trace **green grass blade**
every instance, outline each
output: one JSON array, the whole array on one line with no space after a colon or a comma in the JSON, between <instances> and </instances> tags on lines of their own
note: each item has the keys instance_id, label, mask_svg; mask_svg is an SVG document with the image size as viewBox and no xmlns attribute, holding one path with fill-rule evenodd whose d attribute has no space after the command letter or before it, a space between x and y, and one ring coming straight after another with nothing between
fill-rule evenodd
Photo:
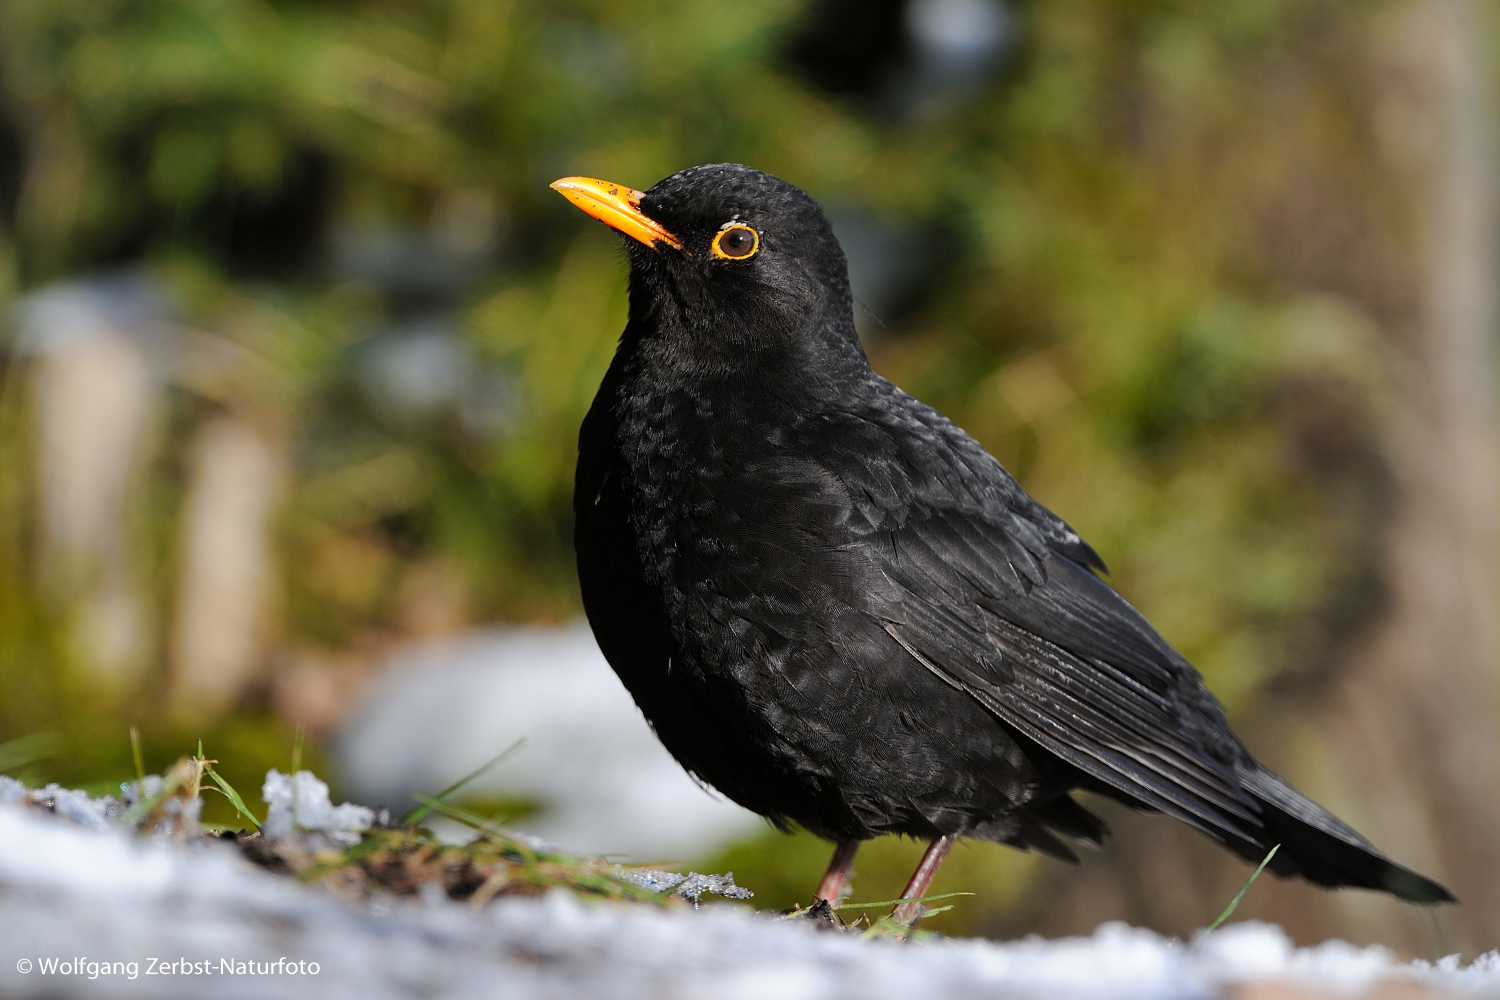
<instances>
[{"instance_id":1,"label":"green grass blade","mask_svg":"<svg viewBox=\"0 0 1500 1000\"><path fill-rule=\"evenodd\" d=\"M1275 855L1281 845L1277 844L1271 848L1268 853L1220 915L1206 929L1204 933L1212 932L1227 920L1233 913L1248 890Z\"/></svg>"},{"instance_id":2,"label":"green grass blade","mask_svg":"<svg viewBox=\"0 0 1500 1000\"><path fill-rule=\"evenodd\" d=\"M137 780L137 788L140 788L144 781L145 774L139 729L132 725L129 730L133 758Z\"/></svg>"},{"instance_id":3,"label":"green grass blade","mask_svg":"<svg viewBox=\"0 0 1500 1000\"><path fill-rule=\"evenodd\" d=\"M492 825L490 821L468 810L447 803L438 798L415 792L414 798L433 812L454 820L481 832L498 832L500 828Z\"/></svg>"},{"instance_id":4,"label":"green grass blade","mask_svg":"<svg viewBox=\"0 0 1500 1000\"><path fill-rule=\"evenodd\" d=\"M414 809L403 818L402 825L416 825L449 796L510 757L524 745L526 739L522 738L477 769L446 788L434 796L418 796L423 804Z\"/></svg>"},{"instance_id":5,"label":"green grass blade","mask_svg":"<svg viewBox=\"0 0 1500 1000\"><path fill-rule=\"evenodd\" d=\"M39 732L11 740L0 745L0 773L23 767L29 764L60 755L64 749L64 741L59 734L52 732Z\"/></svg>"},{"instance_id":6,"label":"green grass blade","mask_svg":"<svg viewBox=\"0 0 1500 1000\"><path fill-rule=\"evenodd\" d=\"M510 843L514 842L513 837L495 823L467 810L454 806L432 797L419 794L415 797L432 811L467 826L492 839L500 839ZM527 854L532 853L527 845L517 844L518 847L525 847Z\"/></svg>"},{"instance_id":7,"label":"green grass blade","mask_svg":"<svg viewBox=\"0 0 1500 1000\"><path fill-rule=\"evenodd\" d=\"M305 725L301 722L297 722L292 754L291 771L293 776L301 770L301 762L305 730Z\"/></svg>"},{"instance_id":8,"label":"green grass blade","mask_svg":"<svg viewBox=\"0 0 1500 1000\"><path fill-rule=\"evenodd\" d=\"M972 892L951 892L941 894L855 904L845 904L832 908L835 910L876 908L896 905L909 902L916 902L920 903L950 898L977 895Z\"/></svg>"},{"instance_id":9,"label":"green grass blade","mask_svg":"<svg viewBox=\"0 0 1500 1000\"><path fill-rule=\"evenodd\" d=\"M232 802L238 811L242 815L259 831L260 824L251 812L237 791L211 767L205 767L204 772Z\"/></svg>"}]
</instances>

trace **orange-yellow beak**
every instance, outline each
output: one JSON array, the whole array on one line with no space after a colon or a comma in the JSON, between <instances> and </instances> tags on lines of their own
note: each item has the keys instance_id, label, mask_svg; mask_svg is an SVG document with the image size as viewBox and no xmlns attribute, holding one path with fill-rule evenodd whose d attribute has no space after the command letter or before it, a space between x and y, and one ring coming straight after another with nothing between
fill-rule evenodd
<instances>
[{"instance_id":1,"label":"orange-yellow beak","mask_svg":"<svg viewBox=\"0 0 1500 1000\"><path fill-rule=\"evenodd\" d=\"M587 214L648 246L662 242L681 250L681 242L656 221L643 214L638 207L643 192L610 182L588 177L574 176L556 180L550 186Z\"/></svg>"}]
</instances>

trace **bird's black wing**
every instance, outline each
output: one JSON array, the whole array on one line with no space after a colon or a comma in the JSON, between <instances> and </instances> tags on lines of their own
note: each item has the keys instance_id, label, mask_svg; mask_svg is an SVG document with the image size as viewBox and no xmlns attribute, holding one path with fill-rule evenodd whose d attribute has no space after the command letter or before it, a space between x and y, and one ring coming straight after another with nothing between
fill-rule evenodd
<instances>
[{"instance_id":1,"label":"bird's black wing","mask_svg":"<svg viewBox=\"0 0 1500 1000\"><path fill-rule=\"evenodd\" d=\"M1153 648L1154 633L1120 597L1085 569L1050 552L1034 529L1012 514L1009 524L999 524L975 512L931 511L891 533L887 542L862 544L863 554L901 598L873 609L884 628L915 661L976 698L1017 731L1112 789L1199 827L1254 839L1259 810L1239 786L1216 707L1198 679Z\"/></svg>"},{"instance_id":2,"label":"bird's black wing","mask_svg":"<svg viewBox=\"0 0 1500 1000\"><path fill-rule=\"evenodd\" d=\"M1217 836L1254 841L1261 826L1260 809L1236 778L1236 764L1249 759L1199 675L1132 607L1086 567L1101 563L1070 528L1023 492L993 458L949 422L921 407L922 425L855 429L845 450L835 443L848 428L829 427L816 454L863 511L850 519L837 555L842 574L852 574L861 606L919 665L973 696L1016 731L1128 799L1172 815Z\"/></svg>"},{"instance_id":3,"label":"bird's black wing","mask_svg":"<svg viewBox=\"0 0 1500 1000\"><path fill-rule=\"evenodd\" d=\"M1453 900L1448 889L1382 856L1357 833L1256 762L1229 729L1225 712L1194 669L1133 608L1087 567L1101 564L1072 529L1024 493L1004 469L961 429L883 381L876 381L872 406L807 421L789 441L799 459L756 471L760 481L803 499L783 506L806 528L804 558L818 564L830 598L894 640L911 662L979 701L1010 729L1090 777L1094 789L1172 815L1207 833L1252 862L1281 845L1269 868L1281 875L1300 874L1320 885L1373 887L1422 904Z\"/></svg>"}]
</instances>

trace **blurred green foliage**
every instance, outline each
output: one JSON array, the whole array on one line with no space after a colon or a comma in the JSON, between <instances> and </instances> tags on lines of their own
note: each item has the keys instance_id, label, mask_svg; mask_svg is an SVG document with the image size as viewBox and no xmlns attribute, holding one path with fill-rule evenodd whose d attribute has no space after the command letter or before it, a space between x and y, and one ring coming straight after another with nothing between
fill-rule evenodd
<instances>
[{"instance_id":1,"label":"blurred green foliage","mask_svg":"<svg viewBox=\"0 0 1500 1000\"><path fill-rule=\"evenodd\" d=\"M125 721L140 721L162 763L186 751L191 730L154 719L164 691L185 441L206 416L226 407L252 413L288 445L293 476L277 527L274 650L350 650L411 629L435 600L452 621L563 620L578 615L568 515L575 434L625 318L623 268L613 237L546 189L552 178L582 172L644 187L686 165L734 159L789 178L839 213L861 213L896 234L928 233L920 256L942 263L869 334L877 368L969 429L1039 497L1095 543L1121 589L1201 668L1234 713L1276 674L1309 666L1331 594L1361 572L1375 499L1363 416L1381 394L1371 320L1354 296L1284 263L1301 234L1272 224L1309 161L1340 177L1365 140L1346 127L1339 47L1379 5L1300 0L1033 2L1010 8L1017 40L999 73L956 95L898 109L871 90L830 96L789 60L790 39L834 15L788 0L733 4L710 0L385 0L365 3L276 0L9 0L0 11L0 116L17 152L9 205L0 204L0 313L24 290L120 263L148 262L220 363L179 378L150 443L151 459L131 502L139 568L156 629L151 665L139 691L99 692L65 638L70 610L37 594L33 447L23 363L11 354L0 398L0 739L48 729L69 734L71 755L37 765L38 776L96 780L129 774ZM361 372L385 329L436 311L458 329L466 369L493 375L504 399L476 422L457 404L415 415L384 405ZM290 751L291 733L255 696L204 745L238 787L257 787L254 770ZM828 853L801 838L722 859L774 906L803 894ZM339 247L372 247L394 235L419 241L452 284L424 287L341 261ZM990 872L1020 885L1026 863L984 845L960 849L938 889ZM881 873L907 863L911 845L873 846L859 898L890 898L901 886Z\"/></svg>"}]
</instances>

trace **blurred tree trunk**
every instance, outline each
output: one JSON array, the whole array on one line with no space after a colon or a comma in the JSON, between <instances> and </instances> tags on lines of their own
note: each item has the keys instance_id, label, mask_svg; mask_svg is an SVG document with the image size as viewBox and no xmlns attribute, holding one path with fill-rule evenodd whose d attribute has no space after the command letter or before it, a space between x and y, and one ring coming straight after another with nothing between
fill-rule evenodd
<instances>
[{"instance_id":1,"label":"blurred tree trunk","mask_svg":"<svg viewBox=\"0 0 1500 1000\"><path fill-rule=\"evenodd\" d=\"M1500 939L1500 707L1496 701L1497 545L1499 436L1495 418L1496 226L1497 162L1491 140L1489 25L1475 0L1414 0L1389 7L1354 29L1353 93L1379 177L1371 189L1349 184L1329 197L1357 200L1353 216L1388 220L1332 246L1270 245L1268 255L1323 254L1322 276L1345 267L1343 280L1304 283L1334 287L1372 315L1385 337L1391 397L1376 415L1376 447L1390 494L1371 540L1383 603L1364 609L1365 626L1350 630L1341 647L1266 694L1256 715L1236 722L1254 752L1365 833L1390 856L1446 883L1462 900L1460 907L1426 911L1365 891L1324 892L1300 882L1262 881L1236 915L1279 921L1301 942L1337 935L1423 954L1493 948ZM1248 867L1182 825L1093 802L1117 830L1112 844L1074 870L1046 864L1027 904L992 932L1085 933L1103 919L1126 919L1184 936L1212 920L1248 874ZM1396 246L1385 264L1348 276L1382 235ZM1393 196L1397 209L1371 203Z\"/></svg>"},{"instance_id":2,"label":"blurred tree trunk","mask_svg":"<svg viewBox=\"0 0 1500 1000\"><path fill-rule=\"evenodd\" d=\"M172 708L183 720L199 720L224 714L256 679L262 664L265 598L272 572L270 522L285 476L286 458L282 442L246 416L230 413L207 420L197 432L193 447L193 474L185 505L183 541L173 649Z\"/></svg>"},{"instance_id":3,"label":"blurred tree trunk","mask_svg":"<svg viewBox=\"0 0 1500 1000\"><path fill-rule=\"evenodd\" d=\"M1474 0L1421 0L1396 24L1404 92L1382 94L1382 102L1398 101L1409 121L1388 139L1393 157L1408 164L1420 215L1421 311L1413 328L1394 337L1396 402L1385 429L1386 451L1397 502L1383 545L1383 570L1391 608L1382 622L1353 649L1326 709L1328 744L1339 781L1353 790L1366 831L1391 852L1443 879L1464 901L1451 918L1460 943L1486 949L1500 941L1500 747L1496 731L1497 518L1500 514L1494 372L1495 284L1500 276L1495 244L1497 163L1493 152L1486 29Z\"/></svg>"}]
</instances>

